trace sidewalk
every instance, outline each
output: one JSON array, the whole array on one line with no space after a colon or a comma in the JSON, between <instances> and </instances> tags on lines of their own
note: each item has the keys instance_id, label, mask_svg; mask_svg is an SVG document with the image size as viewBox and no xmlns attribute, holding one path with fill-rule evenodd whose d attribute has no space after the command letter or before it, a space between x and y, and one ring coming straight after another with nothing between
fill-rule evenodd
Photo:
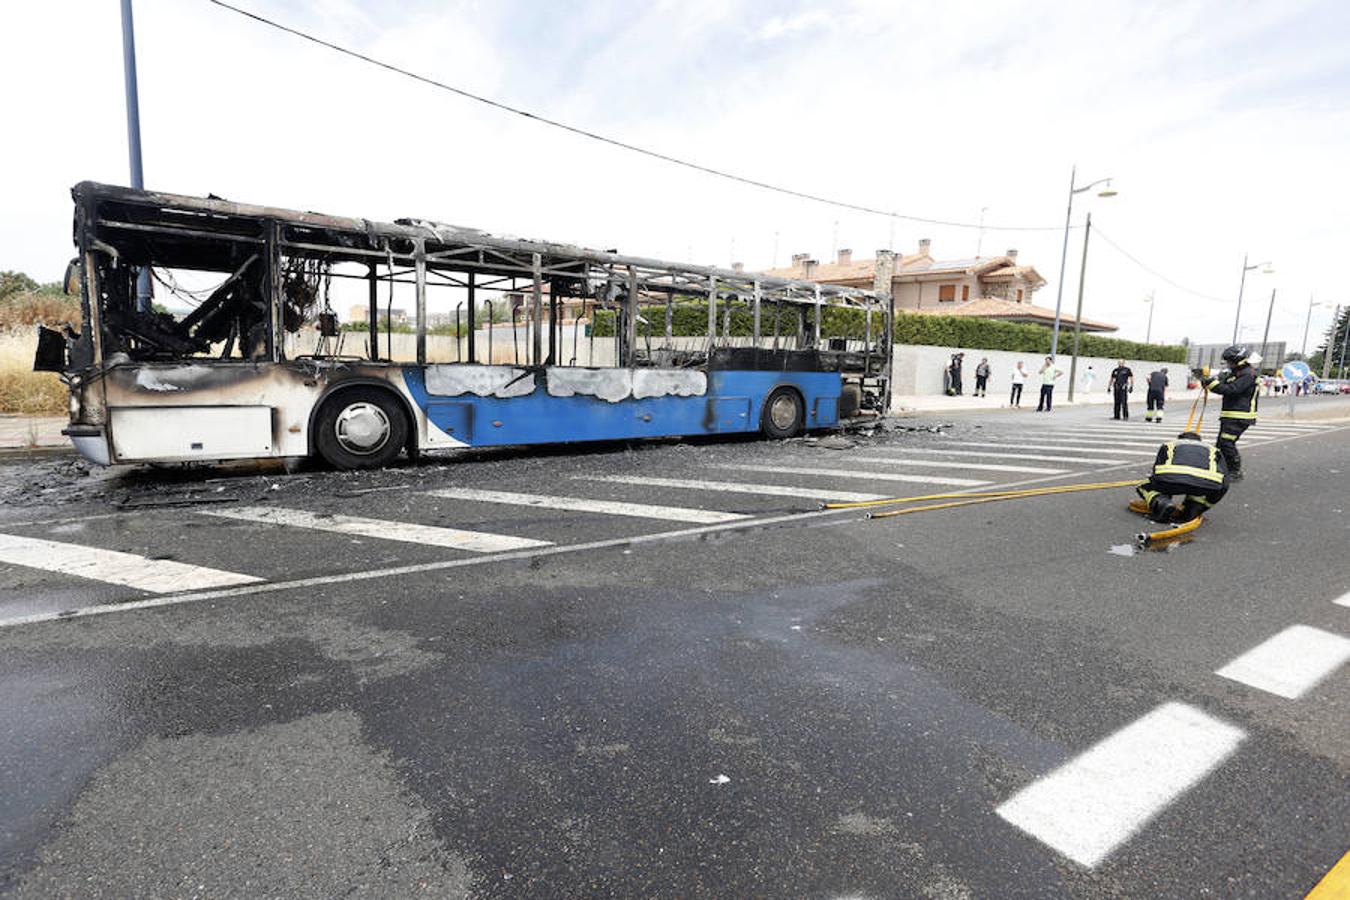
<instances>
[{"instance_id":1,"label":"sidewalk","mask_svg":"<svg viewBox=\"0 0 1350 900\"><path fill-rule=\"evenodd\" d=\"M67 417L36 417L0 414L0 452L30 450L73 449L68 438L62 435L61 431L67 424Z\"/></svg>"},{"instance_id":2,"label":"sidewalk","mask_svg":"<svg viewBox=\"0 0 1350 900\"><path fill-rule=\"evenodd\" d=\"M1008 409L1008 394L1005 389L996 396L976 397L967 394L959 396L935 395L897 395L892 398L891 415L900 415L959 411ZM1053 398L1053 408L1110 405L1113 401L1112 394L1099 389L1089 392L1075 391L1075 399L1069 402L1067 389L1057 388ZM1171 412L1183 406L1187 409L1201 391L1197 390L1168 390L1165 407ZM1028 384L1023 393L1020 409L1035 411L1039 393L1039 386ZM1146 393L1137 389L1130 397L1130 406L1141 418L1146 409ZM1211 398L1211 404L1217 410L1218 398Z\"/></svg>"}]
</instances>

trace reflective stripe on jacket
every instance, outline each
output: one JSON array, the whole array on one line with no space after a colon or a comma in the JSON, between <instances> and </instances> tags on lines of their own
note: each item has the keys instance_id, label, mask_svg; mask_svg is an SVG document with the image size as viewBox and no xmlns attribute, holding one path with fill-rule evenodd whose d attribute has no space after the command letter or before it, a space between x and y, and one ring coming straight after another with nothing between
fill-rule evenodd
<instances>
[{"instance_id":1,"label":"reflective stripe on jacket","mask_svg":"<svg viewBox=\"0 0 1350 900\"><path fill-rule=\"evenodd\" d=\"M1160 447L1152 472L1153 476L1172 482L1186 483L1187 479L1194 479L1194 485L1204 484L1210 487L1221 486L1227 481L1227 468L1217 447L1192 441L1179 442L1168 442Z\"/></svg>"},{"instance_id":2,"label":"reflective stripe on jacket","mask_svg":"<svg viewBox=\"0 0 1350 900\"><path fill-rule=\"evenodd\" d=\"M1222 379L1212 378L1204 384L1206 389L1223 397L1220 418L1255 420L1257 416L1259 383L1253 368L1248 364L1235 372L1231 372Z\"/></svg>"}]
</instances>

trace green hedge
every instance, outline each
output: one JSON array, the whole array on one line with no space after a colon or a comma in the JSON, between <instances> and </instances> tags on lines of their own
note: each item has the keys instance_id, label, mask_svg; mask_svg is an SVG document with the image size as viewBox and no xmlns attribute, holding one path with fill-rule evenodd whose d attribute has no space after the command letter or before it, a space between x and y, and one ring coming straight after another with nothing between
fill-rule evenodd
<instances>
[{"instance_id":1,"label":"green hedge","mask_svg":"<svg viewBox=\"0 0 1350 900\"><path fill-rule=\"evenodd\" d=\"M1046 355L1050 352L1051 330L1046 326L1005 322L970 317L906 314L902 312L896 318L895 343L1032 353ZM1084 333L1080 338L1080 355L1088 356L1174 363L1186 362L1186 348L1179 345L1148 344ZM825 336L862 339L866 333L863 311L828 306L822 312L822 330ZM676 302L673 307L673 333L677 336L707 336L707 306L704 301ZM747 303L731 304L732 315L730 333L734 336L750 336L753 332L753 315ZM639 325L639 334L664 335L664 306L643 307L643 315L651 321L649 326ZM613 336L615 318L612 310L596 310L594 332L598 336ZM767 305L761 312L761 330L766 336L773 333L773 307ZM785 309L780 328L782 334L795 333L795 322ZM1068 353L1072 348L1072 329L1061 329L1061 350ZM726 306L718 310L718 331L720 335ZM874 319L874 336L880 320Z\"/></svg>"}]
</instances>

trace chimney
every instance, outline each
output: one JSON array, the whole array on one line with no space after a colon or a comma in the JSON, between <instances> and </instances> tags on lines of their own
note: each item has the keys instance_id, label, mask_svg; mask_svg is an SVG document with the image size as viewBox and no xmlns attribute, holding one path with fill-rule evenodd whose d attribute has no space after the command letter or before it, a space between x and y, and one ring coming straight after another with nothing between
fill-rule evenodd
<instances>
[{"instance_id":1,"label":"chimney","mask_svg":"<svg viewBox=\"0 0 1350 900\"><path fill-rule=\"evenodd\" d=\"M1014 265L1017 259L1018 253L1018 249L1008 249L1005 254L1010 260Z\"/></svg>"},{"instance_id":2,"label":"chimney","mask_svg":"<svg viewBox=\"0 0 1350 900\"><path fill-rule=\"evenodd\" d=\"M841 266L846 266L851 264L851 249L839 249L837 252L837 264Z\"/></svg>"},{"instance_id":3,"label":"chimney","mask_svg":"<svg viewBox=\"0 0 1350 900\"><path fill-rule=\"evenodd\" d=\"M798 268L802 268L806 260L810 258L810 253L796 253L791 255L791 267L795 269Z\"/></svg>"},{"instance_id":4,"label":"chimney","mask_svg":"<svg viewBox=\"0 0 1350 900\"><path fill-rule=\"evenodd\" d=\"M895 268L895 253L888 249L879 249L876 254L873 290L881 293L890 294L892 290L892 284Z\"/></svg>"},{"instance_id":5,"label":"chimney","mask_svg":"<svg viewBox=\"0 0 1350 900\"><path fill-rule=\"evenodd\" d=\"M734 272L740 273L744 271L744 262L732 262L732 268Z\"/></svg>"},{"instance_id":6,"label":"chimney","mask_svg":"<svg viewBox=\"0 0 1350 900\"><path fill-rule=\"evenodd\" d=\"M809 279L813 278L818 261L814 259L807 258L802 260L803 278L805 279Z\"/></svg>"},{"instance_id":7,"label":"chimney","mask_svg":"<svg viewBox=\"0 0 1350 900\"><path fill-rule=\"evenodd\" d=\"M918 255L925 255L930 253L931 245L931 239L921 239L919 242L919 246Z\"/></svg>"}]
</instances>

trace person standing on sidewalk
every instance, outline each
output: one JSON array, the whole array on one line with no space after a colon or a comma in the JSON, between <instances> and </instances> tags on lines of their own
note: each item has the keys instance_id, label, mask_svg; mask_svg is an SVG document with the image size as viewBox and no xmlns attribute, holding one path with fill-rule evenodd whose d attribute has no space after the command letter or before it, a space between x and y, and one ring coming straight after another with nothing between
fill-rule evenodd
<instances>
[{"instance_id":1,"label":"person standing on sidewalk","mask_svg":"<svg viewBox=\"0 0 1350 900\"><path fill-rule=\"evenodd\" d=\"M1056 380L1064 375L1063 371L1056 366L1053 357L1047 356L1039 372L1041 380L1040 394L1037 411L1051 411L1052 397Z\"/></svg>"},{"instance_id":2,"label":"person standing on sidewalk","mask_svg":"<svg viewBox=\"0 0 1350 900\"><path fill-rule=\"evenodd\" d=\"M1094 385L1097 374L1091 365L1088 365L1081 378L1081 388L1084 394L1090 393Z\"/></svg>"},{"instance_id":3,"label":"person standing on sidewalk","mask_svg":"<svg viewBox=\"0 0 1350 900\"><path fill-rule=\"evenodd\" d=\"M1020 403L1023 387L1027 379L1028 374L1024 368L1023 362L1019 360L1016 364L1015 368L1011 376L1011 383L1010 406L1014 408L1020 408Z\"/></svg>"},{"instance_id":4,"label":"person standing on sidewalk","mask_svg":"<svg viewBox=\"0 0 1350 900\"><path fill-rule=\"evenodd\" d=\"M1163 410L1165 399L1165 391L1169 383L1168 376L1168 369L1164 367L1159 370L1150 373L1147 380L1146 408L1145 421L1162 423L1163 419Z\"/></svg>"},{"instance_id":5,"label":"person standing on sidewalk","mask_svg":"<svg viewBox=\"0 0 1350 900\"><path fill-rule=\"evenodd\" d=\"M974 396L984 397L987 396L987 385L991 370L987 358L982 358L975 371L975 385Z\"/></svg>"},{"instance_id":6,"label":"person standing on sidewalk","mask_svg":"<svg viewBox=\"0 0 1350 900\"><path fill-rule=\"evenodd\" d=\"M1128 395L1134 387L1132 370L1126 366L1124 360L1120 359L1117 366L1110 374L1108 381L1108 388L1113 392L1113 420L1129 419L1128 402Z\"/></svg>"}]
</instances>

